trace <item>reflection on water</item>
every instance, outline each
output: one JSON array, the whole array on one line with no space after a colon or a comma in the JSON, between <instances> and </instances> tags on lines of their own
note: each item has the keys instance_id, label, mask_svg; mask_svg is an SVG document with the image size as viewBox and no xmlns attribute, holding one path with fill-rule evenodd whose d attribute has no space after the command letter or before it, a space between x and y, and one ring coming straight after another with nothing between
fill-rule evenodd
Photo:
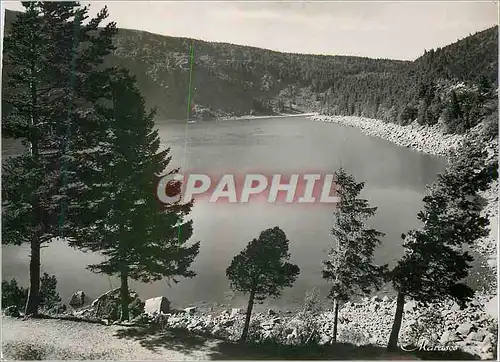
<instances>
[{"instance_id":1,"label":"reflection on water","mask_svg":"<svg viewBox=\"0 0 500 362\"><path fill-rule=\"evenodd\" d=\"M181 166L183 170L203 172L210 174L258 172L264 174L301 174L315 172L330 173L341 165L358 180L366 182L363 196L380 209L370 224L387 234L382 245L377 251L376 261L383 263L394 263L402 254L400 234L418 225L415 215L420 210L426 184L431 183L444 167L444 160L399 147L383 140L366 136L353 128L310 121L304 118L281 118L247 121L233 121L224 123L204 122L189 124L187 135L185 124L158 123L163 148L170 147L173 156L172 167ZM183 281L170 289L164 281L152 285L130 284L145 298L164 294L178 304L204 301L228 302L225 298L228 287L225 270L233 256L263 229L279 225L289 237L292 259L301 267L301 274L294 287L286 291L284 301L302 300L306 290L319 286L324 293L328 290L321 277L322 262L331 243L329 232L332 222L332 210L326 205L291 205L259 203L239 204L209 204L201 201L196 203L192 213L194 224L193 241L202 240L201 249L194 266L198 273L196 278ZM81 289L92 297L108 290L110 285L117 286L117 280L90 273L84 267L99 260L99 256L72 250L60 242L54 242L51 247L42 250L42 270L57 275L62 297L66 299L75 291ZM3 249L3 278L15 277L27 282L28 253L26 248L8 247ZM184 155L186 139L188 141L186 163Z\"/></svg>"}]
</instances>

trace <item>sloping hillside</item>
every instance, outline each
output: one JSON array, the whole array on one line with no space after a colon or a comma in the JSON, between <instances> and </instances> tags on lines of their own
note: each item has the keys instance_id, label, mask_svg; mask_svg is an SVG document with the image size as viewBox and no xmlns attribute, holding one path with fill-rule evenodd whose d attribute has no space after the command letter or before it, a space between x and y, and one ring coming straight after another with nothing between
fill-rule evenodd
<instances>
[{"instance_id":1,"label":"sloping hillside","mask_svg":"<svg viewBox=\"0 0 500 362\"><path fill-rule=\"evenodd\" d=\"M468 37L441 49L426 51L424 55L413 62L344 56L326 56L283 53L251 47L164 36L136 30L120 29L115 39L116 51L108 60L108 64L119 64L128 68L136 75L141 89L150 107L157 107L159 119L185 119L188 107L187 100L189 76L189 45L194 45L193 92L192 108L195 116L204 117L233 114L237 115L253 113L268 114L296 111L321 111L338 115L353 115L379 119L404 124L418 118L421 124L435 124L443 115L445 106L449 100L451 87L462 82L473 91L477 84L493 89L497 89L498 47L498 29L494 27ZM16 15L10 11L6 11L6 33ZM460 132L460 127L450 127L451 132ZM481 118L486 115L477 113L469 117Z\"/></svg>"},{"instance_id":2,"label":"sloping hillside","mask_svg":"<svg viewBox=\"0 0 500 362\"><path fill-rule=\"evenodd\" d=\"M247 114L251 111L267 114L281 111L298 102L300 88L310 87L310 91L319 92L330 86L329 82L341 81L350 77L369 76L379 79L385 79L393 74L404 73L410 63L397 61L350 57L332 57L281 53L262 49L222 43L213 43L183 38L176 38L157 35L139 31L121 29L116 38L117 49L110 63L125 65L137 75L142 90L151 104L157 107L161 115L168 117L180 117L186 114L189 73L189 47L192 42L194 47L193 96L193 103L200 108L208 108L216 113ZM314 102L311 104L301 104L298 108L314 109ZM307 99L314 101L313 92L309 92Z\"/></svg>"}]
</instances>

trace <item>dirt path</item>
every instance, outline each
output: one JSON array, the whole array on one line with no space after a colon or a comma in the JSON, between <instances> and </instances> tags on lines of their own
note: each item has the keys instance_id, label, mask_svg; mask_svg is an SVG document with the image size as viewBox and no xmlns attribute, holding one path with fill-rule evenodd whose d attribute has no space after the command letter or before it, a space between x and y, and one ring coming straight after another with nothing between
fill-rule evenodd
<instances>
[{"instance_id":1,"label":"dirt path","mask_svg":"<svg viewBox=\"0 0 500 362\"><path fill-rule=\"evenodd\" d=\"M320 360L419 360L417 356L406 353L386 353L385 348L373 346L357 346L341 343L330 346L321 346L310 348L277 347L276 345L244 345L208 338L193 334L185 330L173 330L161 331L144 328L113 326L53 319L43 319L25 320L9 317L2 317L2 360L159 360L170 361L203 360L287 360L291 359Z\"/></svg>"},{"instance_id":2,"label":"dirt path","mask_svg":"<svg viewBox=\"0 0 500 362\"><path fill-rule=\"evenodd\" d=\"M24 321L20 319L8 317L2 317L2 359L22 359L26 360L41 359L59 360L64 359L139 360L204 360L211 359L210 353L218 342L202 339L196 339L191 336L149 334L125 327L117 326L107 326L82 322L42 319Z\"/></svg>"}]
</instances>

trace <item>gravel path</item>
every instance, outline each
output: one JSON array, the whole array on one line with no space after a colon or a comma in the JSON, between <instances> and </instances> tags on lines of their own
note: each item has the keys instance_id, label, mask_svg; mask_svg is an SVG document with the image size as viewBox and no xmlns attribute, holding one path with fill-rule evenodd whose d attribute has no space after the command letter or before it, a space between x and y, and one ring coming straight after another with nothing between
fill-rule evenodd
<instances>
[{"instance_id":1,"label":"gravel path","mask_svg":"<svg viewBox=\"0 0 500 362\"><path fill-rule=\"evenodd\" d=\"M23 320L10 317L2 317L2 359L46 359L59 360L63 359L138 360L206 360L211 359L210 354L217 342L202 339L194 340L192 336L181 336L140 333L133 329L120 326L107 326L89 323L47 319Z\"/></svg>"}]
</instances>

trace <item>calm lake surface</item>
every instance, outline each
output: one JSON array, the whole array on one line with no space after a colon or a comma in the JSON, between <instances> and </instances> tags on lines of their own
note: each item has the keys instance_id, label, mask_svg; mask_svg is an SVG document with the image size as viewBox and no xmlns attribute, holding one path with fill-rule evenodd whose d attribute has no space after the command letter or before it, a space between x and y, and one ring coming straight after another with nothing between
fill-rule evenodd
<instances>
[{"instance_id":1,"label":"calm lake surface","mask_svg":"<svg viewBox=\"0 0 500 362\"><path fill-rule=\"evenodd\" d=\"M331 173L341 165L359 181L365 181L363 195L379 211L369 224L387 234L376 253L376 262L393 264L402 254L400 234L418 226L416 215L421 208L426 185L432 182L445 165L443 159L415 152L406 148L396 146L385 140L366 136L356 129L333 124L315 122L303 117L235 121L219 123L211 122L189 124L186 137L186 124L157 122L163 147L171 147L173 159L171 165L209 174L258 172L264 174L301 174L312 172ZM211 204L200 199L193 208L194 230L193 241L201 241L201 249L193 267L199 275L191 280L181 279L180 283L169 287L165 281L149 284L130 283L143 299L163 295L179 306L205 301L239 305L244 299L231 297L225 271L231 260L253 238L266 228L277 226L283 229L289 238L292 260L300 266L301 275L292 288L286 289L282 300L270 302L280 307L302 301L306 292L317 286L326 295L328 287L321 277L322 263L331 244L332 207L318 204L270 204L257 201L246 204ZM42 271L57 275L60 295L66 302L74 291L83 290L91 299L119 285L116 279L94 274L84 268L89 264L98 262L102 258L95 254L87 254L68 248L63 242L52 242L49 248L42 249ZM29 251L27 247L10 247L2 247L3 279L15 278L26 284L28 280ZM188 143L185 163L185 139Z\"/></svg>"}]
</instances>

